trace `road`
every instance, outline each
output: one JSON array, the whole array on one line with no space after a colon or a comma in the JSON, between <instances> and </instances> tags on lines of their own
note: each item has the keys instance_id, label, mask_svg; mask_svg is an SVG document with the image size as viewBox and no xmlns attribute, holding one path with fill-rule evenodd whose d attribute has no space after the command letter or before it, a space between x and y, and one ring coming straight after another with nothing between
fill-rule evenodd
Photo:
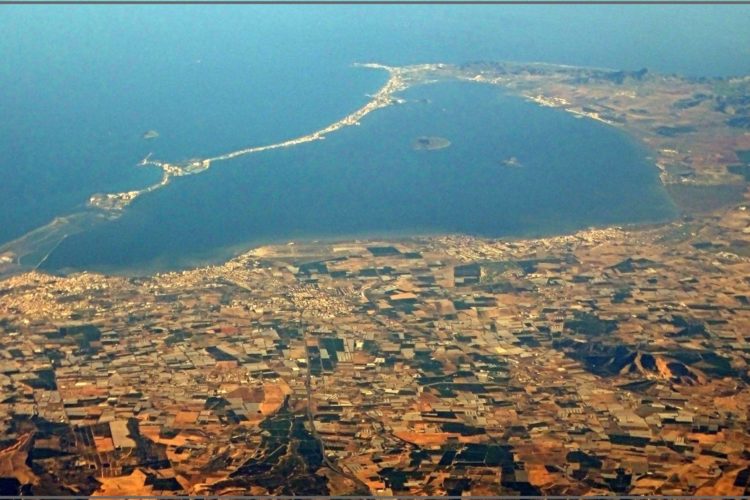
<instances>
[{"instance_id":1,"label":"road","mask_svg":"<svg viewBox=\"0 0 750 500\"><path fill-rule=\"evenodd\" d=\"M323 462L326 466L336 473L350 480L357 486L357 490L351 493L358 495L370 495L370 491L366 484L352 474L343 470L329 459L326 454L324 441L316 430L314 423L314 416L312 408L312 387L311 382L312 378L310 357L307 342L307 330L303 328L303 337L305 344L305 352L307 369L305 382L307 398L306 411L311 434L320 444L320 450Z\"/></svg>"}]
</instances>

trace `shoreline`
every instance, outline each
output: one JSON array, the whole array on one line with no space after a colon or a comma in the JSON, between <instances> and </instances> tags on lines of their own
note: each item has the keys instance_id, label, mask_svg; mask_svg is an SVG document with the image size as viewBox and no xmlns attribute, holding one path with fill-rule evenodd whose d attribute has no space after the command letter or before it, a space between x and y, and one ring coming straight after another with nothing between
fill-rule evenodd
<instances>
[{"instance_id":1,"label":"shoreline","mask_svg":"<svg viewBox=\"0 0 750 500\"><path fill-rule=\"evenodd\" d=\"M191 160L183 165L152 159L151 152L136 165L158 167L163 172L160 181L138 190L115 193L93 194L85 210L58 217L52 221L0 246L0 275L39 267L66 237L88 229L84 227L71 227L72 232L64 232L54 222L84 218L96 223L119 218L131 203L141 196L155 191L169 185L173 178L199 174L207 170L217 162L230 160L243 156L323 140L328 135L344 128L356 125L373 111L405 102L395 94L415 86L442 81L459 81L492 85L517 97L544 107L556 108L579 118L589 118L620 131L624 136L649 153L648 160L656 169L661 189L675 210L675 218L690 212L682 207L670 191L671 186L693 186L700 187L722 185L711 181L712 172L690 181L676 182L670 177L669 166L682 161L680 147L668 148L664 146L665 138L656 135L631 115L624 121L610 119L610 111L602 112L596 110L613 108L597 104L596 96L608 85L613 70L542 63L524 63L501 62L458 65L437 63L397 66L389 66L377 63L355 63L353 67L384 70L389 74L387 81L370 98L366 104L327 126L305 135L275 143L250 147L207 158ZM21 264L23 258L39 251L33 244L38 240L51 248L37 264ZM680 77L657 75L657 85L666 86L676 80L689 90L700 85ZM543 232L502 236L498 238L512 238L547 237L551 235ZM570 79L584 75L595 80L579 86L572 84ZM553 235L568 234L581 229L554 231ZM9 259L15 261L16 270L7 271ZM230 247L247 249L255 244L240 244ZM215 262L220 259L198 258L200 262ZM366 238L377 238L379 233L368 233ZM566 97L572 87L575 91L572 98ZM733 204L737 200L726 200L724 206ZM226 249L217 249L222 255L227 255ZM340 241L347 236L335 236ZM672 218L658 223L668 223ZM715 128L716 121L709 123ZM302 238L307 241L317 238ZM644 224L636 221L635 226ZM60 241L46 241L56 238Z\"/></svg>"},{"instance_id":2,"label":"shoreline","mask_svg":"<svg viewBox=\"0 0 750 500\"><path fill-rule=\"evenodd\" d=\"M135 165L139 167L152 166L159 168L162 172L161 180L142 189L111 193L96 193L90 196L84 210L58 216L48 223L0 245L0 277L16 274L27 270L36 270L67 237L78 233L86 229L76 228L60 235L51 250L38 263L31 265L21 264L23 258L35 252L24 248L25 243L40 233L47 233L40 238L45 239L59 231L58 222L62 221L65 225L69 220L87 217L95 221L117 219L132 202L143 195L153 192L170 184L173 178L199 174L209 169L214 162L230 160L238 157L270 150L296 146L300 144L322 140L329 134L349 126L360 125L360 120L373 111L399 103L404 101L392 98L393 94L409 87L401 78L404 68L388 66L376 63L354 63L354 67L386 70L389 74L388 80L370 98L366 104L332 124L306 135L267 145L251 147L204 159L191 160L187 165L183 166L151 159L152 152ZM7 269L9 265L16 268Z\"/></svg>"},{"instance_id":3,"label":"shoreline","mask_svg":"<svg viewBox=\"0 0 750 500\"><path fill-rule=\"evenodd\" d=\"M266 145L249 147L207 158L190 160L186 165L182 165L151 159L151 152L136 166L153 166L163 171L162 181L141 190L122 193L113 193L92 196L89 201L89 207L121 211L138 197L161 188L169 184L172 178L199 174L210 169L214 163L231 160L240 157L267 151L295 146L325 139L327 135L350 126L359 126L362 119L373 111L404 102L392 96L396 93L405 90L411 86L402 79L404 68L388 66L376 63L354 63L354 67L385 70L390 75L386 83L370 96L370 100L362 107L323 128L305 135Z\"/></svg>"},{"instance_id":4,"label":"shoreline","mask_svg":"<svg viewBox=\"0 0 750 500\"><path fill-rule=\"evenodd\" d=\"M124 267L110 266L94 266L86 268L62 268L58 270L35 269L34 271L61 277L73 276L87 273L132 278L143 278L159 274L183 272L222 265L262 249L299 246L304 247L347 245L400 244L417 241L434 241L443 238L471 239L476 241L493 242L518 243L535 241L540 242L562 238L570 238L583 233L612 231L621 232L637 232L657 229L679 221L682 215L677 215L670 219L582 226L561 231L531 231L524 233L511 233L499 236L491 236L457 232L418 230L383 232L368 232L326 236L305 236L289 239L267 239L254 242L250 241L216 248L190 256L179 257L173 264L159 265L169 258L162 256L137 265ZM9 276L0 273L0 281Z\"/></svg>"}]
</instances>

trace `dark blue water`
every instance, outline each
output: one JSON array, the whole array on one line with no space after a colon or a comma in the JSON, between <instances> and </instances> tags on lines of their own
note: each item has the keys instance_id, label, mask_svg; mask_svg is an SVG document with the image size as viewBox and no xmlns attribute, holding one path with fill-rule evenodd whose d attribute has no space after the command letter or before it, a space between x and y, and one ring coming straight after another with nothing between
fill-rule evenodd
<instances>
[{"instance_id":1,"label":"dark blue water","mask_svg":"<svg viewBox=\"0 0 750 500\"><path fill-rule=\"evenodd\" d=\"M750 45L747 33L750 9L746 6L452 7L421 6L215 7L15 7L3 6L0 15L0 110L0 241L7 241L49 221L54 216L79 210L91 194L140 187L158 179L158 172L132 167L150 151L159 159L174 160L205 156L300 135L336 120L366 102L366 95L385 82L385 74L350 67L356 60L403 64L431 61L528 60L705 75L750 74ZM398 229L484 231L468 216L435 228L421 223L432 218L414 213L404 218L409 208L382 208L383 215L362 213L358 220L326 226L297 220L292 210L264 214L273 230L234 224L258 213L254 205L242 213L229 194L239 189L222 182L240 182L260 155L179 182L139 204L119 228L132 228L133 234L124 234L133 261L201 252L240 241L287 238L300 234L338 234ZM365 126L327 139L325 149L318 144L261 158L269 164L266 182L281 189L286 185L278 165L286 155L320 155L372 148L389 140L383 135L364 136ZM160 216L168 225L179 219L189 228L211 221L219 229L196 239L195 245L173 246L157 237L138 242ZM118 265L122 260L105 247L78 246L89 237L83 234L61 246L55 265L92 263ZM189 197L193 191L207 197L226 188L224 219L203 214L203 201ZM332 157L309 163L308 173L333 182L330 193L342 192L321 165L336 161ZM394 212L415 225L395 228L390 223L364 224L362 220L382 220ZM498 128L529 128L524 116L513 116L513 123L498 123ZM565 229L561 219L559 225L524 225L524 231ZM413 111L400 109L366 117L366 122ZM149 143L140 137L146 129L158 129L162 137ZM365 141L330 151L332 141ZM634 148L623 136L611 135L620 147ZM509 217L496 230L516 232ZM460 134L453 134L454 147L438 155L458 152ZM639 220L640 215L620 211L615 218ZM544 144L550 156L566 142ZM578 212L576 201L571 199L571 213ZM522 157L520 145L511 154ZM399 178L388 178L391 184L399 185Z\"/></svg>"},{"instance_id":2,"label":"dark blue water","mask_svg":"<svg viewBox=\"0 0 750 500\"><path fill-rule=\"evenodd\" d=\"M65 241L45 265L51 269L68 266L82 268L165 266L185 264L192 258L216 255L216 248L300 238L341 237L353 235L412 234L459 232L490 236L536 234L565 231L597 224L661 220L673 216L673 209L642 149L614 129L512 97L491 86L454 82L413 88L403 94L410 102L373 113L358 127L350 127L319 142L219 163L203 176L185 178L137 202L122 219ZM414 150L412 141L423 135L444 137L452 141L449 148L429 151ZM515 156L523 166L510 168L502 161Z\"/></svg>"}]
</instances>

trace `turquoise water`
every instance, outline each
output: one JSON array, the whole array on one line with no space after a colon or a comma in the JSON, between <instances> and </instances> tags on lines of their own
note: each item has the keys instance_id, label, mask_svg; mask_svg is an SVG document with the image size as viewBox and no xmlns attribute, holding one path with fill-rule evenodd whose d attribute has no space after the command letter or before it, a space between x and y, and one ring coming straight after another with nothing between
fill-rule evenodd
<instances>
[{"instance_id":1,"label":"turquoise water","mask_svg":"<svg viewBox=\"0 0 750 500\"><path fill-rule=\"evenodd\" d=\"M80 211L91 194L142 187L159 179L158 171L133 166L151 151L159 159L179 161L277 141L316 130L358 108L387 79L383 72L351 68L356 61L377 61L392 64L486 60L540 61L703 75L750 74L750 45L747 34L750 6L548 7L415 6L219 7L151 6L130 7L2 6L0 14L0 111L0 243L16 238L60 215ZM434 107L407 106L380 111L367 117L361 127L344 130L322 142L223 163L205 174L177 180L166 189L138 201L120 222L69 238L46 262L52 268L71 266L136 266L156 260L166 266L200 255L209 258L228 245L306 237L395 232L463 231L484 234L540 233L615 221L636 221L664 217L669 211L639 148L619 133L554 112L479 91L449 86L412 90L434 93ZM585 181L599 171L598 155L608 157L612 150L635 166L621 179L623 193ZM407 145L434 123L453 141L453 147L418 157ZM517 156L528 166L518 173L494 168L502 156ZM490 120L500 137L484 137L481 132ZM152 128L162 135L154 141L144 141L141 135ZM458 114L448 119L437 111L438 103ZM451 92L467 92L468 103L457 103ZM585 140L575 135L576 127L591 127ZM653 204L627 197L646 192ZM463 197L469 191L478 202L474 209ZM497 116L484 109L489 99L506 103L489 107ZM554 207L545 197L557 198L564 207ZM444 203L433 204L439 193L445 193ZM534 134L543 128L552 140Z\"/></svg>"}]
</instances>

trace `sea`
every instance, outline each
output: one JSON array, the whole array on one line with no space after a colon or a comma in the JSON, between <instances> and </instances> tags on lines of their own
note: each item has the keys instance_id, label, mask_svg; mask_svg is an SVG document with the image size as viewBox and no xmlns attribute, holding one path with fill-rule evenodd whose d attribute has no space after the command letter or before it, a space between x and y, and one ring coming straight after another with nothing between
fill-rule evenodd
<instances>
[{"instance_id":1,"label":"sea","mask_svg":"<svg viewBox=\"0 0 750 500\"><path fill-rule=\"evenodd\" d=\"M108 6L4 6L0 15L0 243L13 240L59 216L81 212L91 194L138 189L158 181L159 170L136 166L148 153L163 161L178 162L286 140L320 129L362 106L387 79L386 72L353 66L359 61L398 65L432 62L532 61L702 76L750 75L750 6L704 5L525 6L439 5L196 6L176 5ZM362 238L458 233L492 237L558 234L592 226L654 222L676 217L676 210L661 186L649 151L621 132L604 124L538 106L487 85L453 82L413 87L402 94L407 103L372 112L356 127L345 128L320 141L220 162L202 174L176 179L167 187L139 198L117 219L64 239L41 266L48 271L87 270L117 272L167 270L219 261L254 245L304 240ZM442 136L452 143L447 149L415 151L412 141L421 136ZM157 139L143 139L147 130L159 131Z\"/></svg>"}]
</instances>

